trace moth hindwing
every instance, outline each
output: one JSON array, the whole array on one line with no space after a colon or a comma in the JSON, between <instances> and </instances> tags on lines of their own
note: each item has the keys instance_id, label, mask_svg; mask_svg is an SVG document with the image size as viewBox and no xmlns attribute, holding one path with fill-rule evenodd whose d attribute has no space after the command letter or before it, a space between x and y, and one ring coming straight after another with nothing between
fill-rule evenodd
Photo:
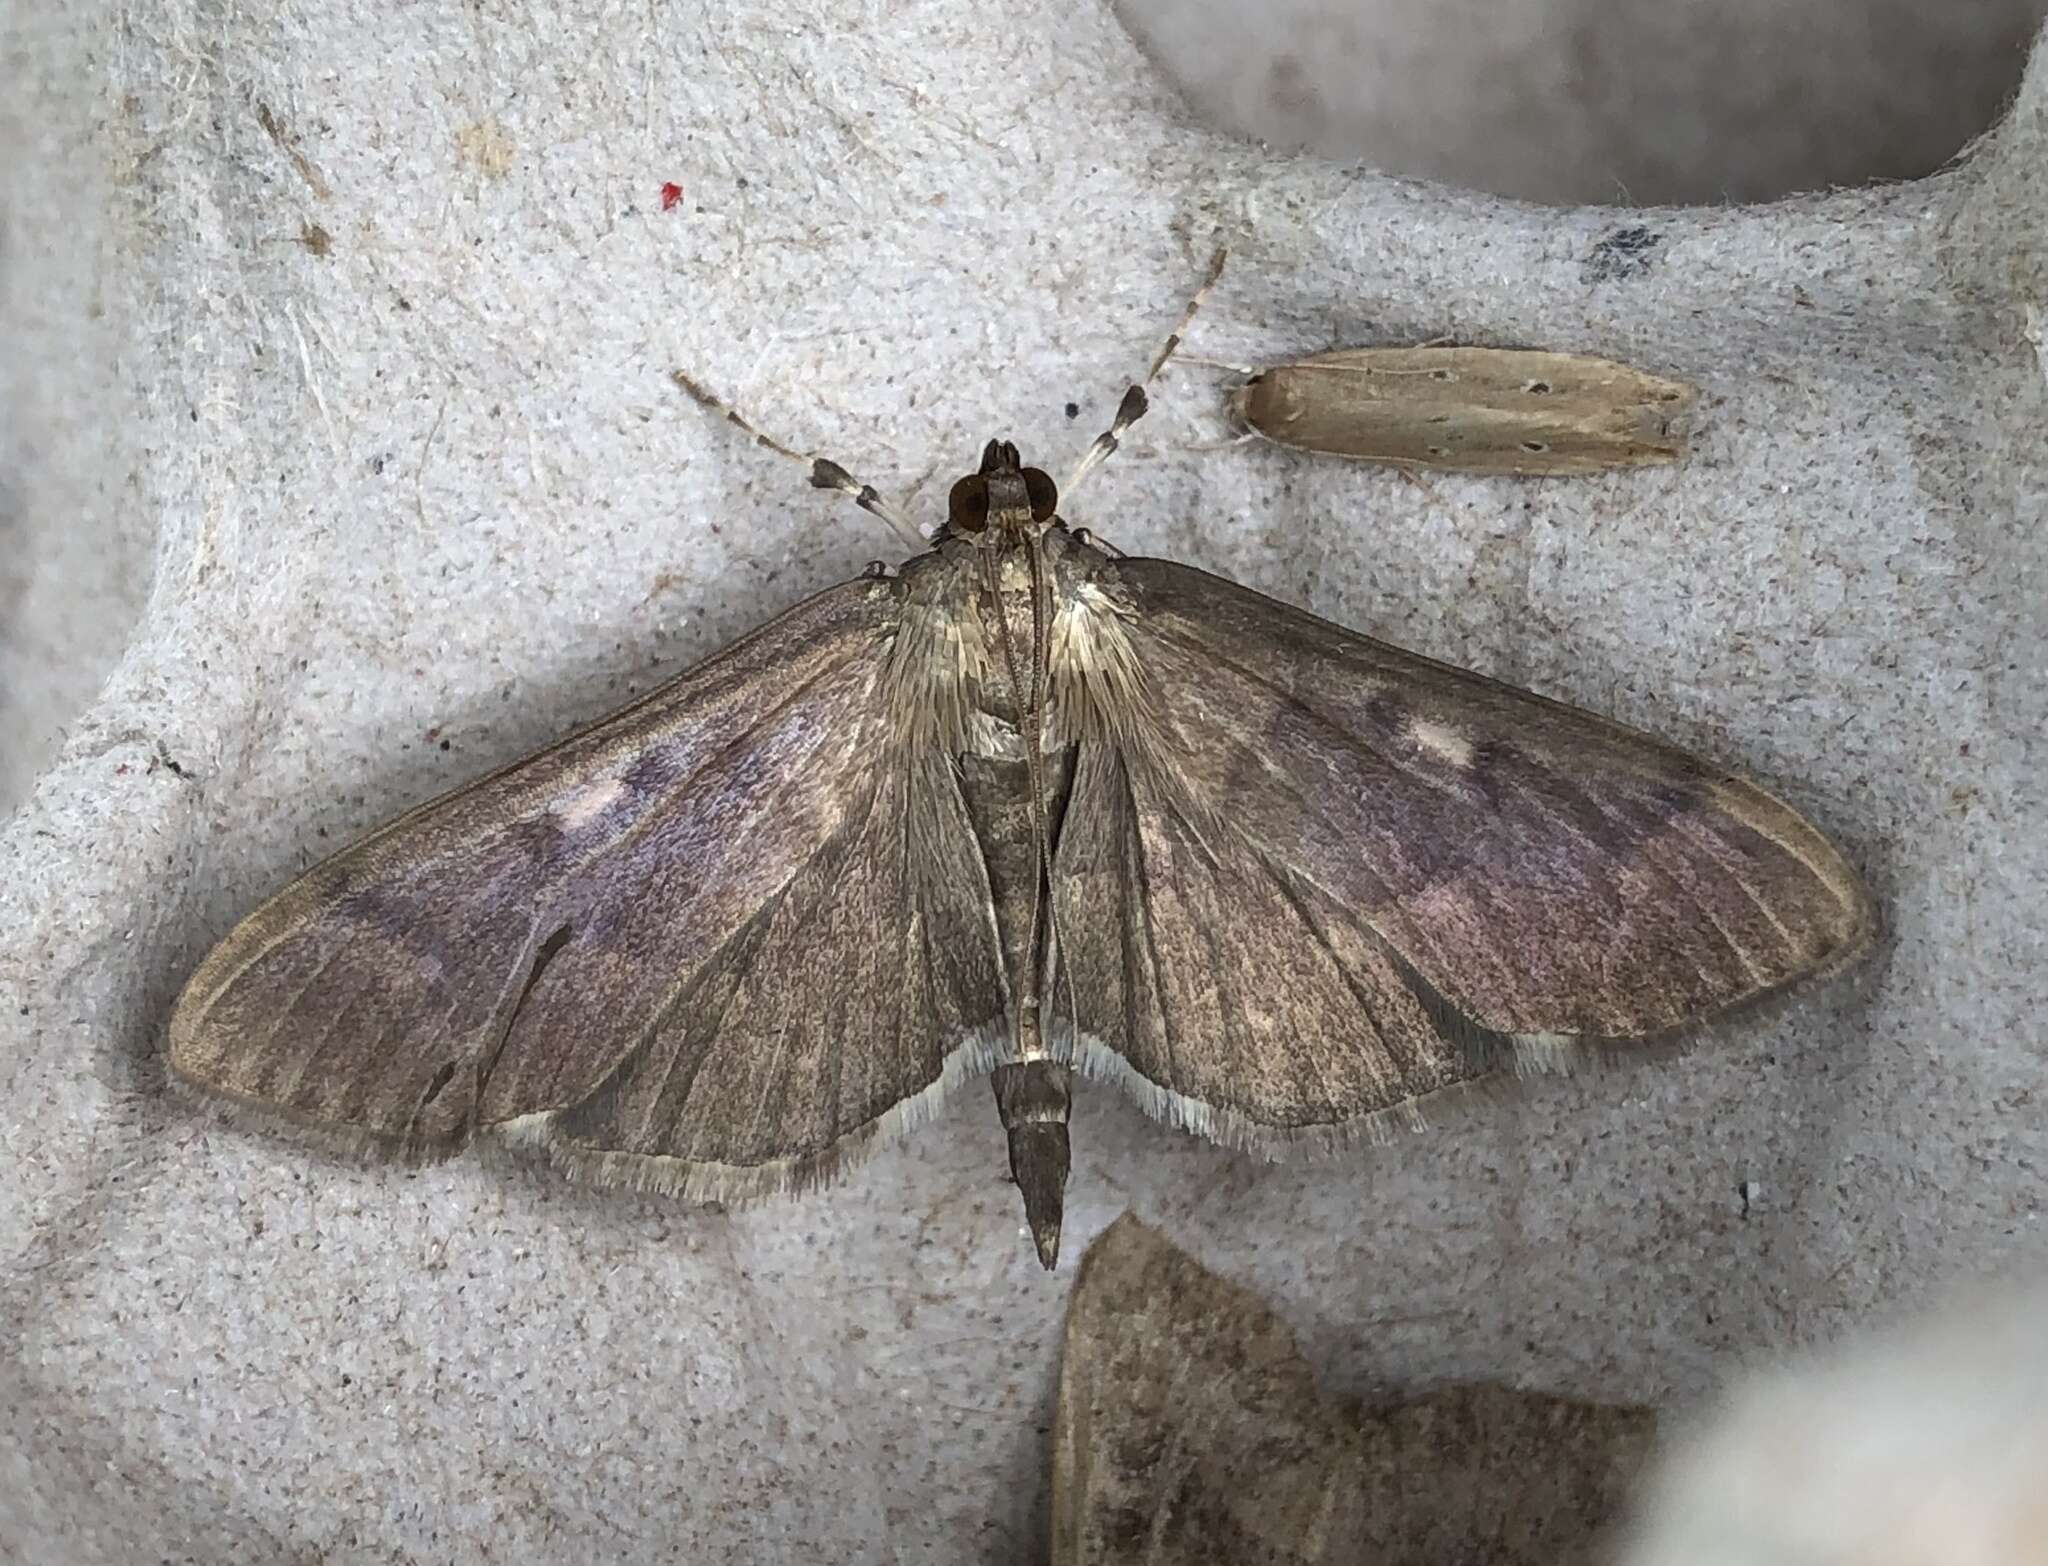
<instances>
[{"instance_id":1,"label":"moth hindwing","mask_svg":"<svg viewBox=\"0 0 2048 1566\"><path fill-rule=\"evenodd\" d=\"M813 596L636 703L532 758L420 807L294 881L233 929L190 978L169 1025L169 1064L179 1079L295 1121L433 1156L485 1137L535 1146L570 1175L712 1199L802 1188L931 1115L954 1083L989 1074L1035 1244L1047 1267L1058 1255L1072 1072L1118 1084L1158 1118L1233 1145L1271 1148L1382 1132L1485 1073L1671 1035L1843 966L1869 942L1873 910L1854 873L1822 835L1764 790L1618 724L1377 642L1183 564L1115 555L1061 521L1053 481L997 441L951 491L948 520L910 561ZM813 480L886 511L872 490L822 463ZM1135 388L1096 453L1145 408Z\"/></svg>"},{"instance_id":2,"label":"moth hindwing","mask_svg":"<svg viewBox=\"0 0 2048 1566\"><path fill-rule=\"evenodd\" d=\"M1408 467L1491 474L1566 475L1677 461L1684 453L1682 418L1697 396L1693 387L1601 358L1552 352L1464 347L1390 347L1335 350L1261 371L1233 394L1233 409L1248 428L1276 442L1315 452Z\"/></svg>"}]
</instances>

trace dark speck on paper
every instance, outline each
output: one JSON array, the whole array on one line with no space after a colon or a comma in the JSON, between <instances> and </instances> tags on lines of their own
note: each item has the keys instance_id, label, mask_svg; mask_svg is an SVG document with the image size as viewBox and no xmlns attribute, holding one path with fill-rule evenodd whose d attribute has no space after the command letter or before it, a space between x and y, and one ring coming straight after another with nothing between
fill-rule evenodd
<instances>
[{"instance_id":1,"label":"dark speck on paper","mask_svg":"<svg viewBox=\"0 0 2048 1566\"><path fill-rule=\"evenodd\" d=\"M1643 275L1651 269L1656 258L1654 253L1661 242L1661 236L1645 226L1634 225L1613 230L1595 244L1584 268L1586 280L1592 282L1616 281Z\"/></svg>"}]
</instances>

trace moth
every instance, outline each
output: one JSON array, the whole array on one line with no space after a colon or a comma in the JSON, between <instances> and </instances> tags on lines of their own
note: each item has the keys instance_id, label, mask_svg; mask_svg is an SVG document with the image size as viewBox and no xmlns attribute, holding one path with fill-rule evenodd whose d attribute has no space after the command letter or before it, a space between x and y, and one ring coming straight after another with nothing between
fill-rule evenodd
<instances>
[{"instance_id":1,"label":"moth","mask_svg":"<svg viewBox=\"0 0 2048 1566\"><path fill-rule=\"evenodd\" d=\"M1695 400L1695 388L1596 357L1542 351L1429 346L1339 349L1263 370L1232 394L1232 409L1248 429L1299 449L1409 467L1487 474L1570 475L1677 461L1685 450L1680 420Z\"/></svg>"},{"instance_id":2,"label":"moth","mask_svg":"<svg viewBox=\"0 0 2048 1566\"><path fill-rule=\"evenodd\" d=\"M1485 1562L1497 1566L1605 1559L1598 1538L1617 1517L1651 1447L1658 1418L1648 1407L1588 1403L1499 1385L1442 1385L1366 1411L1328 1397L1284 1320L1255 1292L1212 1272L1128 1213L1106 1228L1084 1255L1067 1311L1053 1433L1050 1559L1057 1566L1151 1566L1226 1561L1235 1566L1307 1566L1314 1562Z\"/></svg>"},{"instance_id":3,"label":"moth","mask_svg":"<svg viewBox=\"0 0 2048 1566\"><path fill-rule=\"evenodd\" d=\"M174 1077L232 1100L416 1156L444 1156L480 1138L537 1148L572 1177L721 1200L808 1187L929 1116L962 1079L988 1074L1039 1259L1058 1258L1073 1073L1118 1084L1159 1119L1228 1144L1272 1149L1419 1124L1423 1106L1484 1074L1667 1035L1723 1016L1847 963L1870 939L1873 909L1854 872L1819 832L1765 791L1621 725L1378 642L1184 564L1123 556L1063 521L1055 482L998 439L950 490L946 521L912 558L817 594L633 704L532 757L416 809L303 875L236 926L189 980L168 1027ZM1076 473L1086 473L1146 408L1135 385ZM811 478L889 516L873 490L822 460Z\"/></svg>"}]
</instances>

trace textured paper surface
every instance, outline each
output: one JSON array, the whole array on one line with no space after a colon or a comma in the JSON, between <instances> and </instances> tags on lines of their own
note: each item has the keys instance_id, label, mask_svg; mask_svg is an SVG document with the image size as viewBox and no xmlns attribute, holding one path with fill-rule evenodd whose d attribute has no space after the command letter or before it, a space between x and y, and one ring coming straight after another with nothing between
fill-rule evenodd
<instances>
[{"instance_id":1,"label":"textured paper surface","mask_svg":"<svg viewBox=\"0 0 2048 1566\"><path fill-rule=\"evenodd\" d=\"M1643 724L1773 786L1846 847L1885 903L1893 935L1860 982L1665 1068L1533 1085L1511 1105L1378 1150L1275 1169L1162 1130L1102 1091L1080 1101L1069 1225L1076 1248L1129 1205L1276 1302L1339 1392L1369 1393L1375 1375L1538 1384L1598 1401L1655 1401L1702 1391L1732 1357L1808 1339L1986 1262L2039 1255L2043 854L2041 357L2044 89L2037 71L2006 124L1956 169L1921 183L1757 210L1547 212L1262 155L1190 128L1103 11L1027 4L992 39L985 12L947 0L908 12L758 5L712 14L162 7L103 42L108 222L126 261L105 416L132 460L104 477L159 533L155 589L129 653L0 839L0 1407L0 1542L31 1559L702 1559L746 1551L1009 1561L1044 1549L1044 1456L1065 1282L989 1232L1017 1221L994 1120L975 1098L826 1194L722 1215L480 1168L356 1166L234 1130L166 1098L156 1049L175 985L239 912L344 838L560 733L891 547L881 530L676 396L666 374L683 364L779 432L926 506L993 434L1063 471L1169 328L1217 237L1235 248L1191 351L1259 363L1362 339L1537 343L1656 365L1703 388L1687 465L1569 484L1402 477L1250 445L1223 449L1222 376L1171 368L1148 421L1071 510L1122 548L1168 553L1378 634Z\"/></svg>"}]
</instances>

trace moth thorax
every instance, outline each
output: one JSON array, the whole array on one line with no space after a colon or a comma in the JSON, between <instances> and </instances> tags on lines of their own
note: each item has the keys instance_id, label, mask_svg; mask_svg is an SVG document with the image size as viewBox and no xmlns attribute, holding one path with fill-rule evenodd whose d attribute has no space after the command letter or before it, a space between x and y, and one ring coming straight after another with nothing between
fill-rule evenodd
<instances>
[{"instance_id":1,"label":"moth thorax","mask_svg":"<svg viewBox=\"0 0 2048 1566\"><path fill-rule=\"evenodd\" d=\"M1000 639L1005 629L1027 676L1039 630L1034 625L1034 578L1031 555L1040 547L1033 537L1012 535L1009 539L991 537L982 547L993 554L995 594L991 595L985 586L979 597L983 615L983 633L990 650L991 667L1000 675L1006 675ZM1039 612L1045 619L1044 632L1049 636L1053 604L1041 603ZM1049 576L1050 565L1042 565L1041 570ZM994 621L1001 619L1002 629Z\"/></svg>"},{"instance_id":2,"label":"moth thorax","mask_svg":"<svg viewBox=\"0 0 2048 1566\"><path fill-rule=\"evenodd\" d=\"M1033 515L1033 503L1022 471L991 474L987 478L991 530L1012 533L1037 532Z\"/></svg>"}]
</instances>

